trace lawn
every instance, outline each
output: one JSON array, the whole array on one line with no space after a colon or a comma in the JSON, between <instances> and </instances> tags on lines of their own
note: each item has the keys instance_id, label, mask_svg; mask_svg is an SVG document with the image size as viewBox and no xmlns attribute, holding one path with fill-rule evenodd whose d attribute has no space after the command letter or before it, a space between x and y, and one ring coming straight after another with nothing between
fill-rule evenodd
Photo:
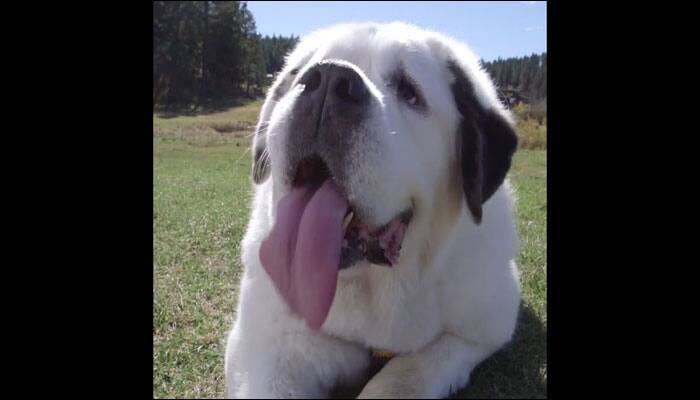
<instances>
[{"instance_id":1,"label":"lawn","mask_svg":"<svg viewBox=\"0 0 700 400\"><path fill-rule=\"evenodd\" d=\"M154 271L153 360L153 394L155 398L221 398L224 392L223 360L225 335L230 326L235 306L237 282L240 277L239 245L247 222L251 192L249 136L260 106L260 100L227 110L196 116L154 116L153 161L153 267ZM546 336L547 326L546 303L546 150L522 150L516 154L510 177L518 197L518 211L522 248L519 258L523 291L523 305L516 335L511 343L476 369L467 388L456 394L458 398L546 397Z\"/></svg>"}]
</instances>

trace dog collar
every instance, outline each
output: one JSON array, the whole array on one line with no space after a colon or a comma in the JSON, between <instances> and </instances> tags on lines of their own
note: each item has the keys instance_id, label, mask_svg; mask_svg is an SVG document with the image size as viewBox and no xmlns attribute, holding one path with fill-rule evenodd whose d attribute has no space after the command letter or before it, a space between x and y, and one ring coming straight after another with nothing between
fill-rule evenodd
<instances>
[{"instance_id":1,"label":"dog collar","mask_svg":"<svg viewBox=\"0 0 700 400\"><path fill-rule=\"evenodd\" d=\"M370 361L369 372L370 376L373 376L381 370L396 354L392 352L383 350L374 349L370 349Z\"/></svg>"},{"instance_id":2,"label":"dog collar","mask_svg":"<svg viewBox=\"0 0 700 400\"><path fill-rule=\"evenodd\" d=\"M395 353L388 351L384 350L380 350L374 349L375 350L371 350L371 357L375 359L383 360L387 361L395 356Z\"/></svg>"}]
</instances>

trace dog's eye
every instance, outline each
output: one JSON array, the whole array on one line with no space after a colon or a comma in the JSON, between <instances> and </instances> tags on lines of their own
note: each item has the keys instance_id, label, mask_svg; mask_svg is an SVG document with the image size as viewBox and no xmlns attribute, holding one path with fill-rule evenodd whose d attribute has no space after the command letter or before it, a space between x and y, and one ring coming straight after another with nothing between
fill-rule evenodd
<instances>
[{"instance_id":1,"label":"dog's eye","mask_svg":"<svg viewBox=\"0 0 700 400\"><path fill-rule=\"evenodd\" d=\"M416 91L412 85L407 81L402 79L398 86L398 94L400 98L406 102L411 105L416 105L418 101L418 97Z\"/></svg>"},{"instance_id":2,"label":"dog's eye","mask_svg":"<svg viewBox=\"0 0 700 400\"><path fill-rule=\"evenodd\" d=\"M292 69L290 72L291 75L295 75L298 74L299 70L298 68L294 68L296 69Z\"/></svg>"}]
</instances>

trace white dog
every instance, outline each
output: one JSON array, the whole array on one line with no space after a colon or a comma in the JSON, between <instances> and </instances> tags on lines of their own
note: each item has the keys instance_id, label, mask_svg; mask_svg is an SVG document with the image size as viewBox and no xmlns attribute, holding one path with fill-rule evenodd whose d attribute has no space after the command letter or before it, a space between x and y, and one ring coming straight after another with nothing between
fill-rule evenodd
<instances>
[{"instance_id":1,"label":"white dog","mask_svg":"<svg viewBox=\"0 0 700 400\"><path fill-rule=\"evenodd\" d=\"M469 48L445 36L399 23L385 24L342 24L305 37L290 55L264 102L254 142L253 180L256 184L251 218L242 245L243 274L234 326L227 340L225 373L228 397L326 397L337 385L366 383L359 397L443 397L465 386L474 367L512 338L521 298L515 259L518 245L513 213L514 201L506 177L517 142L510 115L499 102L493 84ZM372 348L395 354L375 376L368 376Z\"/></svg>"}]
</instances>

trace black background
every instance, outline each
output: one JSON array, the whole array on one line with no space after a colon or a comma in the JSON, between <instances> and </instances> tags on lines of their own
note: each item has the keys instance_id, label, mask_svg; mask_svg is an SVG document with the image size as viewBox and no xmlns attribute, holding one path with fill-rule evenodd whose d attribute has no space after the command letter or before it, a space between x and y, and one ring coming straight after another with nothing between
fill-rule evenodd
<instances>
[{"instance_id":1,"label":"black background","mask_svg":"<svg viewBox=\"0 0 700 400\"><path fill-rule=\"evenodd\" d=\"M152 92L152 10L148 2L71 4L60 3L22 10L5 9L5 30L6 120L16 125L4 127L3 159L6 203L4 305L8 338L4 346L15 354L4 363L21 381L7 378L4 383L25 393L40 394L152 396ZM681 187L673 181L681 168L664 169L686 144L673 125L683 116L664 109L666 97L651 93L672 78L645 65L668 55L674 40L655 45L647 28L676 20L655 7L622 5L617 11L611 4L555 1L548 4L548 396L567 397L571 394L613 396L615 391L648 393L653 384L664 381L660 373L682 369L681 365L653 360L661 353L676 353L683 342L668 342L650 331L682 331L685 320L675 319L670 307L662 307L659 300L668 297L661 289L674 291L687 266L665 257L663 263L652 255L668 231L650 225L669 218Z\"/></svg>"}]
</instances>

